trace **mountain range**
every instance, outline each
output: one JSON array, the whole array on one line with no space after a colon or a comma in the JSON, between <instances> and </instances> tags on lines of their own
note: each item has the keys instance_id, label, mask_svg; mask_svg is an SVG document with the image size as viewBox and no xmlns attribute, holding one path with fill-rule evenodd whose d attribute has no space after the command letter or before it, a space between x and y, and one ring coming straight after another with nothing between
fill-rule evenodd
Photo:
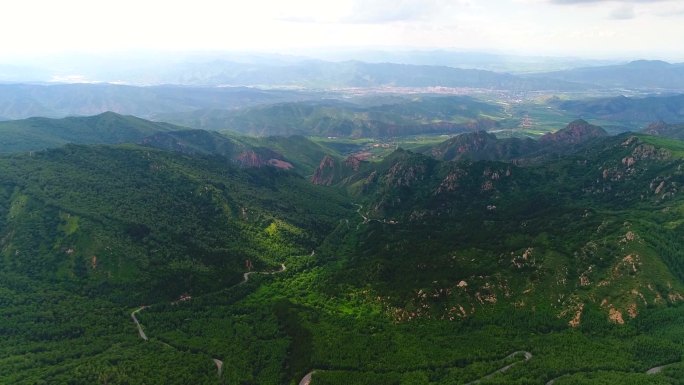
<instances>
[{"instance_id":1,"label":"mountain range","mask_svg":"<svg viewBox=\"0 0 684 385\"><path fill-rule=\"evenodd\" d=\"M44 64L47 69L0 65L0 79L35 84L0 83L0 239L0 384L163 384L379 384L386 385L499 384L684 384L684 251L684 65L658 61L610 62L543 59L531 64L518 57L445 52L407 53L366 53L367 62L330 57L328 61L282 55L195 56L190 60L149 53L142 62L79 57ZM58 84L51 81L91 81L104 83ZM516 73L490 71L512 68Z\"/></svg>"},{"instance_id":2,"label":"mountain range","mask_svg":"<svg viewBox=\"0 0 684 385\"><path fill-rule=\"evenodd\" d=\"M143 384L297 383L308 374L314 383L415 384L511 383L678 383L682 364L681 322L684 282L682 203L684 145L676 139L678 127L657 123L648 132L609 136L602 128L580 119L539 139L501 138L478 130L410 151L399 148L374 162L356 153L347 156L302 136L254 138L197 130L108 113L86 118L34 119L10 123L56 139L40 151L0 155L0 328L0 383ZM645 372L664 365L670 365L656 376Z\"/></svg>"},{"instance_id":3,"label":"mountain range","mask_svg":"<svg viewBox=\"0 0 684 385\"><path fill-rule=\"evenodd\" d=\"M659 90L684 90L684 63L671 64L667 62L655 60L638 60L624 64L579 68L533 75L536 77L576 83L591 84L600 87L608 88L643 89L653 92Z\"/></svg>"},{"instance_id":4,"label":"mountain range","mask_svg":"<svg viewBox=\"0 0 684 385\"><path fill-rule=\"evenodd\" d=\"M133 115L145 118L151 118L160 114L210 108L230 109L256 105L262 103L272 103L310 99L311 95L304 92L271 90L237 87L189 87L169 85L150 87L141 87L111 84L0 84L0 115L6 119L21 119L35 116L58 118L75 115L86 116L111 111L126 115Z\"/></svg>"},{"instance_id":5,"label":"mountain range","mask_svg":"<svg viewBox=\"0 0 684 385\"><path fill-rule=\"evenodd\" d=\"M367 106L335 100L312 102L283 103L243 109L235 111L217 110L203 110L185 114L172 114L161 117L165 120L190 127L214 130L229 130L248 135L266 136L271 135L296 135L350 137L396 137L421 134L440 134L498 127L497 121L505 118L501 107L468 97L456 96L424 96L407 99L393 100L385 104Z\"/></svg>"}]
</instances>

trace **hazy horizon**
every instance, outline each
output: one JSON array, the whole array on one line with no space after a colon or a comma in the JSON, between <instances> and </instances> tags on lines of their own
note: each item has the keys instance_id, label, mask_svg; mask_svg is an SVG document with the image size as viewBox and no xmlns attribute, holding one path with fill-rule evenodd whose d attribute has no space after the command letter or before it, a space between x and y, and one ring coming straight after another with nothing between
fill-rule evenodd
<instances>
[{"instance_id":1,"label":"hazy horizon","mask_svg":"<svg viewBox=\"0 0 684 385\"><path fill-rule=\"evenodd\" d=\"M301 0L283 2L260 0L242 3L201 0L190 5L179 1L148 1L141 3L125 0L115 3L97 3L75 0L56 3L38 0L6 4L4 11L7 20L0 26L1 35L10 36L0 50L0 63L8 64L57 55L115 55L154 52L170 54L184 52L223 53L227 52L292 54L316 57L316 52L379 50L391 51L440 50L496 53L508 55L614 60L657 59L675 62L684 61L684 54L680 49L684 34L684 3L671 0L495 0L484 2L468 0L428 0L376 1L344 0L332 3Z\"/></svg>"}]
</instances>

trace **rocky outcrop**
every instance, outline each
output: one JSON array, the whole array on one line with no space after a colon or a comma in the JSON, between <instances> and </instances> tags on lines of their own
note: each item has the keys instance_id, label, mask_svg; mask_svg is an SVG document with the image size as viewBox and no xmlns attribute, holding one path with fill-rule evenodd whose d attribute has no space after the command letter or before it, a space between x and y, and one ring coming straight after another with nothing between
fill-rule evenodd
<instances>
[{"instance_id":1,"label":"rocky outcrop","mask_svg":"<svg viewBox=\"0 0 684 385\"><path fill-rule=\"evenodd\" d=\"M344 165L348 167L352 170L357 172L360 168L363 161L363 159L362 158L358 156L353 154L346 158L344 162Z\"/></svg>"},{"instance_id":2,"label":"rocky outcrop","mask_svg":"<svg viewBox=\"0 0 684 385\"><path fill-rule=\"evenodd\" d=\"M288 170L294 167L292 164L283 159L281 155L273 151L265 149L258 149L261 151L247 150L240 153L237 156L234 160L240 167L247 168L258 168L268 166Z\"/></svg>"},{"instance_id":3,"label":"rocky outcrop","mask_svg":"<svg viewBox=\"0 0 684 385\"><path fill-rule=\"evenodd\" d=\"M257 153L252 150L248 150L241 153L237 156L236 162L242 167L261 167L265 162Z\"/></svg>"},{"instance_id":4,"label":"rocky outcrop","mask_svg":"<svg viewBox=\"0 0 684 385\"><path fill-rule=\"evenodd\" d=\"M398 162L390 168L386 176L386 182L389 187L408 187L421 180L425 177L426 166L422 164L409 164L402 162Z\"/></svg>"},{"instance_id":5,"label":"rocky outcrop","mask_svg":"<svg viewBox=\"0 0 684 385\"><path fill-rule=\"evenodd\" d=\"M328 155L327 154L321 161L319 165L315 171L311 179L311 182L316 185L324 185L328 186L333 184L335 172L338 165L334 158Z\"/></svg>"}]
</instances>

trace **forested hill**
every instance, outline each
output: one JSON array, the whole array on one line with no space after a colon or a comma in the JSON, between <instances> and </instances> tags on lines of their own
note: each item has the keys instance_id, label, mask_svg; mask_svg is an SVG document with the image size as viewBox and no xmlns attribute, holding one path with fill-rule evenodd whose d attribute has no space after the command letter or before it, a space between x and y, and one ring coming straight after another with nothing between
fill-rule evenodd
<instances>
[{"instance_id":1,"label":"forested hill","mask_svg":"<svg viewBox=\"0 0 684 385\"><path fill-rule=\"evenodd\" d=\"M270 266L292 254L307 253L316 247L351 206L338 194L312 185L298 174L273 168L249 169L239 168L220 157L188 156L131 145L118 147L69 145L59 149L0 158L0 180L3 271L23 274L34 279L78 284L107 297L113 289L128 304L143 300L171 298L185 292L204 292L219 289L237 280L247 258L256 266Z\"/></svg>"},{"instance_id":2,"label":"forested hill","mask_svg":"<svg viewBox=\"0 0 684 385\"><path fill-rule=\"evenodd\" d=\"M70 145L38 152L0 156L0 332L0 382L15 384L55 383L164 384L292 384L313 371L313 384L461 384L477 381L507 384L560 382L650 384L677 383L682 366L681 322L684 297L684 228L681 219L684 147L680 141L640 134L596 135L564 152L529 163L463 159L451 162L400 149L378 162L344 161L344 169L332 171L329 186L317 186L294 170L271 167L240 167L229 158L233 143L211 133L173 131L156 133L172 146L108 145ZM336 166L340 158L303 138L270 139L270 148L299 149L302 165L322 154ZM652 368L670 364L661 375L645 374ZM131 317L132 311L147 336L144 340Z\"/></svg>"},{"instance_id":3,"label":"forested hill","mask_svg":"<svg viewBox=\"0 0 684 385\"><path fill-rule=\"evenodd\" d=\"M59 119L42 118L38 117L21 120L0 122L0 153L32 151L58 147L67 143L84 144L108 144L137 142L148 136L161 132L166 132L181 129L181 127L166 123L152 122L132 116L123 116L109 111L95 116L85 117L71 117Z\"/></svg>"},{"instance_id":4,"label":"forested hill","mask_svg":"<svg viewBox=\"0 0 684 385\"><path fill-rule=\"evenodd\" d=\"M626 134L593 141L571 155L524 167L498 162L440 162L426 156L400 150L380 162L340 181L362 204L360 212L368 226L354 236L359 247L350 257L348 278L360 284L367 281L384 298L382 302L398 319L451 317L469 318L489 307L507 309L514 301L520 307L550 305L549 311L572 325L580 325L584 308L595 308L613 321L621 323L647 310L650 305L684 301L682 255L678 252L680 228L677 213L672 211L684 199L680 187L683 182L681 142ZM438 293L424 296L419 293Z\"/></svg>"},{"instance_id":5,"label":"forested hill","mask_svg":"<svg viewBox=\"0 0 684 385\"><path fill-rule=\"evenodd\" d=\"M346 102L333 100L314 102L281 103L244 109L235 111L223 110L200 110L187 113L168 114L162 117L166 120L189 127L214 130L230 130L249 135L292 135L382 138L421 134L455 133L481 129L488 129L498 126L497 120L504 119L503 109L499 106L463 96L427 96L410 99L397 100L379 105L363 106Z\"/></svg>"},{"instance_id":6,"label":"forested hill","mask_svg":"<svg viewBox=\"0 0 684 385\"><path fill-rule=\"evenodd\" d=\"M315 143L302 136L256 138L237 135L231 132L218 133L199 130L193 130L167 123L150 121L132 116L124 116L109 111L100 115L85 117L71 117L59 119L43 118L32 118L21 120L0 122L0 153L18 153L56 148L69 143L76 144L109 144L132 143L172 151L188 155L213 155L225 157L232 164L242 167L272 167L284 169L293 169L302 175L309 175L324 155L329 154L338 155L334 150Z\"/></svg>"}]
</instances>

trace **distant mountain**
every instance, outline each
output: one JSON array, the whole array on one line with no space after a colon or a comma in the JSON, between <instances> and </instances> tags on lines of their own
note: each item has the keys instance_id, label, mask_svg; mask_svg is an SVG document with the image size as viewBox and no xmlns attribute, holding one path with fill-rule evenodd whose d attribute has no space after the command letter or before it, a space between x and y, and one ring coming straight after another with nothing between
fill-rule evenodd
<instances>
[{"instance_id":1,"label":"distant mountain","mask_svg":"<svg viewBox=\"0 0 684 385\"><path fill-rule=\"evenodd\" d=\"M501 107L464 96L451 96L447 97L418 97L411 99L401 99L391 103L366 107L334 100L311 102L286 103L255 107L236 111L215 110L211 111L198 111L185 114L172 114L164 116L164 120L191 127L206 129L227 129L250 135L304 135L350 137L387 137L422 134L450 133L495 128L498 124L494 119L504 119L504 113Z\"/></svg>"},{"instance_id":2,"label":"distant mountain","mask_svg":"<svg viewBox=\"0 0 684 385\"><path fill-rule=\"evenodd\" d=\"M539 142L543 144L548 144L556 146L570 146L580 144L592 139L603 137L608 135L604 129L598 126L590 124L584 120L579 119L570 123L564 128L555 132L545 134L539 138Z\"/></svg>"},{"instance_id":3,"label":"distant mountain","mask_svg":"<svg viewBox=\"0 0 684 385\"><path fill-rule=\"evenodd\" d=\"M684 94L666 96L656 96L640 98L623 96L582 100L560 101L554 102L555 107L568 113L587 119L598 119L613 122L626 128L636 130L652 122L660 120L673 122L684 121Z\"/></svg>"},{"instance_id":4,"label":"distant mountain","mask_svg":"<svg viewBox=\"0 0 684 385\"><path fill-rule=\"evenodd\" d=\"M537 74L532 78L545 78L568 82L581 83L601 87L658 90L684 90L684 63L672 64L662 61L657 61L638 60L626 64L581 68Z\"/></svg>"},{"instance_id":5,"label":"distant mountain","mask_svg":"<svg viewBox=\"0 0 684 385\"><path fill-rule=\"evenodd\" d=\"M437 159L446 161L463 160L510 160L520 158L528 155L536 151L541 147L537 141L529 138L513 138L499 139L493 134L482 131L470 133L465 133L454 137L436 146L430 148L426 153Z\"/></svg>"},{"instance_id":6,"label":"distant mountain","mask_svg":"<svg viewBox=\"0 0 684 385\"><path fill-rule=\"evenodd\" d=\"M115 70L94 75L96 79L102 81L113 81L124 79L135 84L174 84L200 86L280 86L324 89L346 87L460 87L515 90L577 90L587 88L585 86L557 80L514 76L510 74L477 69L469 63L439 60L432 63L428 60L419 60L412 63L392 62L391 58L370 63L356 60L338 61L328 61L299 58L264 60L232 60L228 57L211 60L205 59L157 64L158 69L142 68L126 70L117 75ZM454 68L462 65L467 68Z\"/></svg>"},{"instance_id":7,"label":"distant mountain","mask_svg":"<svg viewBox=\"0 0 684 385\"><path fill-rule=\"evenodd\" d=\"M651 124L642 131L644 133L649 135L660 136L680 140L684 140L684 124L669 124L661 120L657 122Z\"/></svg>"},{"instance_id":8,"label":"distant mountain","mask_svg":"<svg viewBox=\"0 0 684 385\"><path fill-rule=\"evenodd\" d=\"M439 50L352 50L349 51L337 50L332 52L318 51L314 53L315 56L325 60L335 61L356 60L371 63L391 63L417 65L446 66L451 67L477 69L501 72L526 73L535 72L546 72L573 68L615 64L617 61L583 59L568 57L529 56L510 55L484 52L439 49Z\"/></svg>"},{"instance_id":9,"label":"distant mountain","mask_svg":"<svg viewBox=\"0 0 684 385\"><path fill-rule=\"evenodd\" d=\"M542 162L550 155L557 155L561 153L568 153L576 151L593 139L605 137L607 133L601 127L590 124L583 120L577 120L570 123L565 127L552 133L548 133L536 140L529 138L497 138L494 134L481 131L457 135L435 146L429 146L418 151L436 159L446 161L457 161L461 160L478 161L482 160L497 161L512 161L519 163Z\"/></svg>"},{"instance_id":10,"label":"distant mountain","mask_svg":"<svg viewBox=\"0 0 684 385\"><path fill-rule=\"evenodd\" d=\"M393 63L367 63L356 61L337 62L315 61L311 60L288 65L268 66L247 65L242 68L234 63L224 63L225 71L215 70L203 77L201 75L186 84L205 85L225 84L230 85L263 85L296 86L312 88L361 87L379 87L384 86L407 87L461 87L518 90L584 89L585 87L563 81L543 79L523 78L508 74L482 70L464 69L442 66L397 64Z\"/></svg>"},{"instance_id":11,"label":"distant mountain","mask_svg":"<svg viewBox=\"0 0 684 385\"><path fill-rule=\"evenodd\" d=\"M24 84L0 84L0 115L9 119L20 119L37 116L58 118L77 115L86 116L93 115L108 111L145 118L153 118L161 114L183 112L215 108L228 109L251 106L261 104L303 100L311 98L310 94L293 91L262 90L238 87L203 87L169 86L139 87L109 84L62 84L46 85Z\"/></svg>"},{"instance_id":12,"label":"distant mountain","mask_svg":"<svg viewBox=\"0 0 684 385\"><path fill-rule=\"evenodd\" d=\"M166 123L152 122L132 116L123 116L109 111L95 116L85 117L71 117L59 119L41 118L31 118L20 120L0 122L0 153L21 152L39 150L61 146L67 143L84 144L109 144L137 142L148 136L158 133L181 129L181 127Z\"/></svg>"},{"instance_id":13,"label":"distant mountain","mask_svg":"<svg viewBox=\"0 0 684 385\"><path fill-rule=\"evenodd\" d=\"M194 84L215 78L240 76L242 73L271 67L293 66L303 63L322 60L329 62L359 61L369 63L391 63L411 65L442 66L504 72L539 72L611 64L616 62L563 57L516 56L493 53L449 50L336 50L327 51L318 49L303 56L259 53L215 52L174 53L164 52L138 52L134 55L124 53L91 55L85 54L53 55L21 64L9 65L0 65L0 81L24 82L29 81L47 81L76 79L144 85L157 84ZM34 68L38 62L41 68Z\"/></svg>"}]
</instances>

